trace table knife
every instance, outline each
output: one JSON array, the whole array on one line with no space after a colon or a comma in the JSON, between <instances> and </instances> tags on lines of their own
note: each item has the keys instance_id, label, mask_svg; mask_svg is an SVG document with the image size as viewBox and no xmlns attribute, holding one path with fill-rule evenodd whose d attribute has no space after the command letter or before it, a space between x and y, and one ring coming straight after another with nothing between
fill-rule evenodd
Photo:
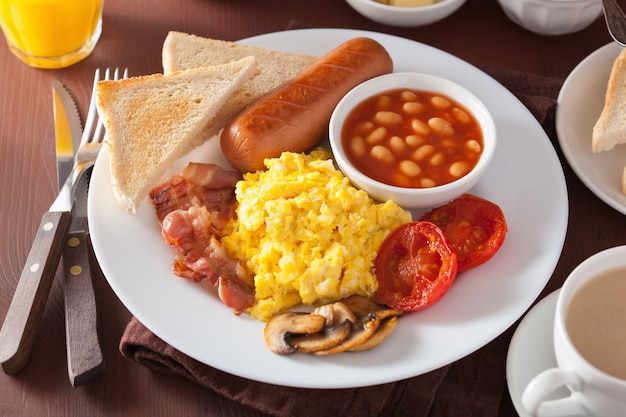
<instances>
[{"instance_id":1,"label":"table knife","mask_svg":"<svg viewBox=\"0 0 626 417\"><path fill-rule=\"evenodd\" d=\"M0 332L0 365L3 371L8 374L17 374L28 362L54 278L61 256L63 245L63 238L67 233L71 222L70 202L64 201L68 196L64 196L62 201L57 198L48 212L43 215L31 248L20 277ZM54 207L63 207L55 211Z\"/></svg>"},{"instance_id":2,"label":"table knife","mask_svg":"<svg viewBox=\"0 0 626 417\"><path fill-rule=\"evenodd\" d=\"M71 384L75 387L83 384L98 376L103 368L103 358L97 332L97 317L96 302L92 283L90 259L91 248L87 223L87 196L91 169L80 179L72 212L72 223L64 245L62 262L63 266L66 342L68 374ZM77 148L82 134L80 119L76 104L66 87L57 80L53 80L53 94L54 98L58 183L61 189L73 165L73 150Z\"/></svg>"}]
</instances>

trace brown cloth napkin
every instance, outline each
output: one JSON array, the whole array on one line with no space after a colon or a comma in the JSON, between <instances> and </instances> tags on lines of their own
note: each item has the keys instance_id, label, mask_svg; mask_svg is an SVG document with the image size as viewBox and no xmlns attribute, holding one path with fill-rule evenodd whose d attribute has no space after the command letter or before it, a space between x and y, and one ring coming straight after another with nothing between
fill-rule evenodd
<instances>
[{"instance_id":1,"label":"brown cloth napkin","mask_svg":"<svg viewBox=\"0 0 626 417\"><path fill-rule=\"evenodd\" d=\"M360 417L388 416L399 417L452 417L456 416L491 417L497 416L506 385L505 365L507 351L513 329L509 330L478 351L454 363L421 376L386 384L360 388L323 390L292 388L260 383L228 374L203 364L183 354L161 340L133 317L121 338L120 349L123 355L155 371L182 375L230 399L244 404L266 414L279 417L355 416ZM482 67L482 69L504 85L524 103L541 124L556 146L554 119L557 95L563 80L504 69Z\"/></svg>"}]
</instances>

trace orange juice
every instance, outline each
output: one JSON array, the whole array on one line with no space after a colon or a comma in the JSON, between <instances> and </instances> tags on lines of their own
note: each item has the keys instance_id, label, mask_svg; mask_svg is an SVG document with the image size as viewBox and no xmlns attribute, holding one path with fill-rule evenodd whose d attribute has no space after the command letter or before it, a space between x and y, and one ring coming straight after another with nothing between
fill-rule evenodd
<instances>
[{"instance_id":1,"label":"orange juice","mask_svg":"<svg viewBox=\"0 0 626 417\"><path fill-rule=\"evenodd\" d=\"M0 24L12 52L26 63L32 66L42 68L60 68L68 66L88 56L92 51L100 35L102 10L104 0L0 0Z\"/></svg>"}]
</instances>

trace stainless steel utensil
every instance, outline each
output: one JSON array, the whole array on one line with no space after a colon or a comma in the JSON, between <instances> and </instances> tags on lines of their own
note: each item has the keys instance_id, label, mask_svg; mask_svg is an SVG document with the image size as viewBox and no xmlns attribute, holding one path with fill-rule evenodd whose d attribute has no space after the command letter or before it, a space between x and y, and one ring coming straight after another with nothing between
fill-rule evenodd
<instances>
[{"instance_id":1,"label":"stainless steel utensil","mask_svg":"<svg viewBox=\"0 0 626 417\"><path fill-rule=\"evenodd\" d=\"M87 215L87 204L88 186L91 171L89 169L80 181L75 203L72 211L73 217L63 253L64 293L66 343L68 375L72 386L76 387L90 381L98 376L104 368L103 356L98 336L96 303L91 274L90 254L92 250L88 232Z\"/></svg>"},{"instance_id":2,"label":"stainless steel utensil","mask_svg":"<svg viewBox=\"0 0 626 417\"><path fill-rule=\"evenodd\" d=\"M87 215L87 196L90 170L80 180L72 212L72 222L65 243L62 257L64 285L65 327L68 375L72 385L76 387L98 376L103 368L103 357L98 337L96 301L92 283L90 259L91 248L88 234ZM76 104L67 88L57 80L53 80L53 88L57 159L57 167L59 187L63 185L73 165L74 148L78 147L82 134L80 118Z\"/></svg>"},{"instance_id":3,"label":"stainless steel utensil","mask_svg":"<svg viewBox=\"0 0 626 417\"><path fill-rule=\"evenodd\" d=\"M93 165L103 142L103 131L102 122L97 120L95 85L100 80L100 71L97 69L94 80L94 87L88 115L80 146L74 159L74 164L69 176L49 210L43 216L25 265L19 280L0 333L0 365L5 373L14 374L20 371L28 362L39 325L61 255L62 248L70 226L71 211L75 198L78 183L85 170ZM111 74L107 68L104 78L109 78Z\"/></svg>"},{"instance_id":4,"label":"stainless steel utensil","mask_svg":"<svg viewBox=\"0 0 626 417\"><path fill-rule=\"evenodd\" d=\"M603 7L606 25L611 36L617 43L623 46L626 46L626 16L618 4L615 0L603 0Z\"/></svg>"}]
</instances>

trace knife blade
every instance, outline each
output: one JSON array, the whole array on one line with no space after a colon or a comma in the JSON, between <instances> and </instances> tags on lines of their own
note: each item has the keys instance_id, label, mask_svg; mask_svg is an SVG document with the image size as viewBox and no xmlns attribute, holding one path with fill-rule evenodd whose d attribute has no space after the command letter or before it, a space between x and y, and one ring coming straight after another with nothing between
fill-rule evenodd
<instances>
[{"instance_id":1,"label":"knife blade","mask_svg":"<svg viewBox=\"0 0 626 417\"><path fill-rule=\"evenodd\" d=\"M43 215L30 251L28 255L0 332L0 365L6 374L17 374L28 362L54 278L61 256L63 244L63 238L67 233L70 225L71 217L70 206L66 205L65 196L61 204L57 204L62 210L53 210L54 205ZM66 142L61 152L66 157L72 155Z\"/></svg>"},{"instance_id":2,"label":"knife blade","mask_svg":"<svg viewBox=\"0 0 626 417\"><path fill-rule=\"evenodd\" d=\"M56 154L57 160L57 175L59 191L69 175L73 166L75 148L78 147L82 131L81 123L77 108L73 99L63 84L54 78L52 91L53 99L53 111L55 127Z\"/></svg>"},{"instance_id":3,"label":"knife blade","mask_svg":"<svg viewBox=\"0 0 626 417\"><path fill-rule=\"evenodd\" d=\"M68 375L72 386L77 387L97 377L103 369L103 358L97 331L97 317L96 302L92 283L90 259L91 245L89 238L87 220L87 199L90 170L80 179L72 212L72 222L65 243L62 260L63 270L66 341ZM82 133L80 118L75 101L65 86L57 80L53 80L53 94L55 98L55 123L58 177L60 190L73 166L73 149L77 149ZM68 147L71 152L69 160L67 154Z\"/></svg>"}]
</instances>

